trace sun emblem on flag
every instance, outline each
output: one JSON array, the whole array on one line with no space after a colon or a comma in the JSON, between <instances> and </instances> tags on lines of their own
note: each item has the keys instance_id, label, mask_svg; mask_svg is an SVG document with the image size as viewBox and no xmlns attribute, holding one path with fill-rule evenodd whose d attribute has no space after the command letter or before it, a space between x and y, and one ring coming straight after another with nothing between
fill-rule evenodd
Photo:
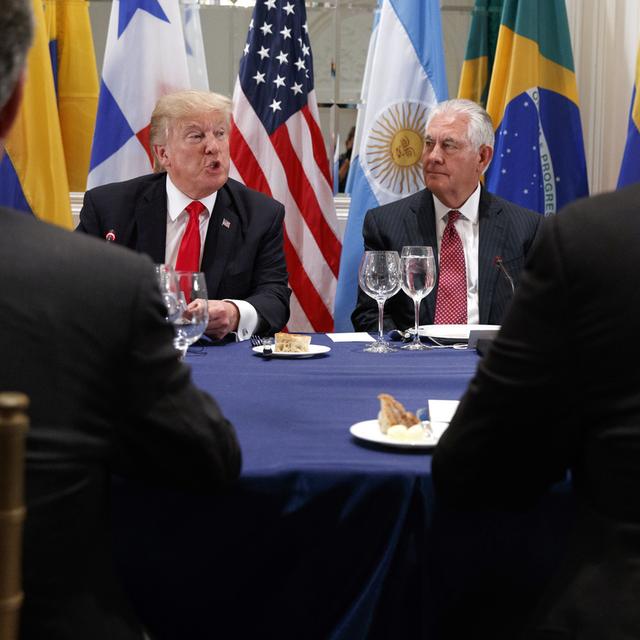
<instances>
[{"instance_id":1,"label":"sun emblem on flag","mask_svg":"<svg viewBox=\"0 0 640 640\"><path fill-rule=\"evenodd\" d=\"M395 103L385 108L375 120L368 133L365 143L365 169L379 188L395 196L404 196L415 192L424 187L422 172L421 158L423 147L423 136L429 108L424 102L411 101Z\"/></svg>"}]
</instances>

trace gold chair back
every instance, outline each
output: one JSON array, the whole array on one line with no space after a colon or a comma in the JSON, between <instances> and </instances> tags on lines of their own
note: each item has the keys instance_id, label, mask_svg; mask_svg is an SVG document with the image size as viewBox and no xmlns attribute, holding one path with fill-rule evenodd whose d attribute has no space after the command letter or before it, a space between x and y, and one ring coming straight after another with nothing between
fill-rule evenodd
<instances>
[{"instance_id":1,"label":"gold chair back","mask_svg":"<svg viewBox=\"0 0 640 640\"><path fill-rule=\"evenodd\" d=\"M28 427L28 418L26 413L29 401L25 394L14 392L0 393L0 639L5 640L17 640L19 631L19 616L23 597L21 573L22 557L22 532L25 515L24 482L25 454L25 438Z\"/></svg>"}]
</instances>

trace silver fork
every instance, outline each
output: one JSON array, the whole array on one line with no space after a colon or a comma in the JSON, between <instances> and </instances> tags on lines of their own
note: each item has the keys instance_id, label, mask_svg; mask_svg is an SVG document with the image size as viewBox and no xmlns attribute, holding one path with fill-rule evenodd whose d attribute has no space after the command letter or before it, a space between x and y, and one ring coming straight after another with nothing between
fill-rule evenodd
<instances>
[{"instance_id":1,"label":"silver fork","mask_svg":"<svg viewBox=\"0 0 640 640\"><path fill-rule=\"evenodd\" d=\"M257 335L251 335L250 340L252 346L260 346L264 343L261 337Z\"/></svg>"}]
</instances>

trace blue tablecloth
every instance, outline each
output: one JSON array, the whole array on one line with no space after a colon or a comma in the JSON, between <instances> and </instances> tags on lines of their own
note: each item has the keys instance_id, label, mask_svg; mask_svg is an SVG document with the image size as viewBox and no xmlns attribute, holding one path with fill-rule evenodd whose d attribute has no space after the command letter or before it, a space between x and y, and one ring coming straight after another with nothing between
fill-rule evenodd
<instances>
[{"instance_id":1,"label":"blue tablecloth","mask_svg":"<svg viewBox=\"0 0 640 640\"><path fill-rule=\"evenodd\" d=\"M312 342L331 346L328 355L305 359L264 359L254 354L248 342L211 348L186 356L197 385L211 393L236 427L243 452L243 470L240 482L228 495L213 497L185 495L122 483L115 483L115 530L117 558L137 609L156 638L178 638L443 638L456 627L457 611L476 587L513 580L526 598L540 590L558 553L557 512L565 507L552 501L533 514L499 515L445 514L434 522L434 500L430 476L430 452L385 448L357 441L348 433L350 424L377 417L379 392L391 393L411 410L426 406L428 399L458 399L478 364L476 352L447 349L387 354L363 353L363 343L333 343L325 335L315 335ZM485 596L475 599L478 621L491 618ZM468 545L469 526L477 529L476 545Z\"/></svg>"}]
</instances>

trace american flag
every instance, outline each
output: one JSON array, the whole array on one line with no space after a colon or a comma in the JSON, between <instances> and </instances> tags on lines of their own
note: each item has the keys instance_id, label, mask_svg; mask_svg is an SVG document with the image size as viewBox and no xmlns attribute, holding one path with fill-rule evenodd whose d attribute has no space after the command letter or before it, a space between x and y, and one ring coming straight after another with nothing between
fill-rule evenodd
<instances>
[{"instance_id":1,"label":"american flag","mask_svg":"<svg viewBox=\"0 0 640 640\"><path fill-rule=\"evenodd\" d=\"M257 0L250 25L234 93L234 124L231 135L232 175L250 187L271 195L285 205L284 242L292 297L289 331L331 331L333 327L333 307L341 250L327 154L320 128L313 78L313 67L304 0Z\"/></svg>"}]
</instances>

